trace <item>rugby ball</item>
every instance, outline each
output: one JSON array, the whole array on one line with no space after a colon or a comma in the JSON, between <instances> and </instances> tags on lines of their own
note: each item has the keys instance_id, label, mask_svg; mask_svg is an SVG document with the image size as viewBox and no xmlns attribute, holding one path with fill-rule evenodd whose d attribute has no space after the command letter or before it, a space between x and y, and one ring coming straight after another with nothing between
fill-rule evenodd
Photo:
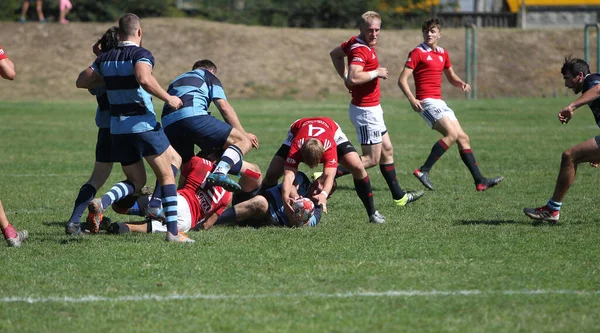
<instances>
[{"instance_id":1,"label":"rugby ball","mask_svg":"<svg viewBox=\"0 0 600 333\"><path fill-rule=\"evenodd\" d=\"M315 206L312 200L308 198L300 198L294 202L293 206L294 212L294 218L297 225L303 225L313 216L314 212Z\"/></svg>"}]
</instances>

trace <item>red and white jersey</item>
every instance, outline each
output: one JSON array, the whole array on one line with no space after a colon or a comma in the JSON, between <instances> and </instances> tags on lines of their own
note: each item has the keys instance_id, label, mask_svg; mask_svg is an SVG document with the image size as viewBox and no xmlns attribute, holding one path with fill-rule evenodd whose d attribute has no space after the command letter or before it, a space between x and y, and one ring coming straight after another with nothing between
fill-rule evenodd
<instances>
[{"instance_id":1,"label":"red and white jersey","mask_svg":"<svg viewBox=\"0 0 600 333\"><path fill-rule=\"evenodd\" d=\"M184 187L177 192L184 197L188 203L191 215L192 228L201 220L215 213L221 215L232 200L232 193L219 186L215 186L204 182L213 169L213 164L209 161L200 157L194 156L182 171L182 175L187 177Z\"/></svg>"},{"instance_id":2,"label":"red and white jersey","mask_svg":"<svg viewBox=\"0 0 600 333\"><path fill-rule=\"evenodd\" d=\"M448 69L452 66L450 60L448 52L439 46L434 50L424 43L422 43L409 53L405 66L413 69L413 74L415 82L416 92L416 99L421 100L427 98L442 99L441 87L442 85L442 73L444 69Z\"/></svg>"},{"instance_id":3,"label":"red and white jersey","mask_svg":"<svg viewBox=\"0 0 600 333\"><path fill-rule=\"evenodd\" d=\"M6 59L7 57L1 45L0 47L0 60Z\"/></svg>"},{"instance_id":4,"label":"red and white jersey","mask_svg":"<svg viewBox=\"0 0 600 333\"><path fill-rule=\"evenodd\" d=\"M371 71L379 69L379 61L374 47L370 47L361 39L357 36L355 36L340 45L342 49L347 55L348 59L348 66L353 65L362 66L364 71ZM352 99L351 103L354 105L363 107L376 106L380 104L380 89L379 78L374 79L361 85L351 87Z\"/></svg>"},{"instance_id":5,"label":"red and white jersey","mask_svg":"<svg viewBox=\"0 0 600 333\"><path fill-rule=\"evenodd\" d=\"M303 118L295 121L290 128L291 142L289 152L285 162L286 167L297 169L300 162L302 162L301 153L300 149L306 140L314 137L322 143L325 150L321 160L325 168L337 168L338 163L337 158L337 147L334 136L339 127L332 119L325 117L317 117L315 118Z\"/></svg>"}]
</instances>

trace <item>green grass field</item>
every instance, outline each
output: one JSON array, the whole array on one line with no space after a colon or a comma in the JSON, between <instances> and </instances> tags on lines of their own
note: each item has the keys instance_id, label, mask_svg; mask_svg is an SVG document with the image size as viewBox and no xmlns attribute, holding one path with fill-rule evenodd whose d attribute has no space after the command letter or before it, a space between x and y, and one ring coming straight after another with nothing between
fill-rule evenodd
<instances>
[{"instance_id":1,"label":"green grass field","mask_svg":"<svg viewBox=\"0 0 600 333\"><path fill-rule=\"evenodd\" d=\"M436 164L430 176L437 189L408 207L396 208L378 168L370 169L377 209L388 218L385 225L370 225L349 177L338 179L339 189L328 202L329 212L316 229L280 229L220 228L188 234L198 242L187 245L166 243L163 235L138 234L67 237L63 227L80 186L88 179L93 166L96 131L93 120L95 104L90 102L38 103L0 103L0 195L12 224L31 233L21 248L0 247L0 313L0 332L598 332L600 325L600 230L598 200L599 171L583 164L564 203L559 226L533 226L521 209L545 204L552 192L563 149L599 134L589 110L582 108L568 125L562 126L555 116L567 99L449 101L471 139L473 150L484 175L507 177L497 188L478 193L454 146ZM276 101L232 101L245 127L259 136L261 148L246 157L264 170L286 135L289 124L299 117L325 115L336 119L353 142L357 137L347 117L347 99L321 102ZM423 188L410 173L423 162L439 135L427 127L404 100L383 100L387 123L394 146L398 179L405 189ZM118 165L101 193L123 176ZM106 215L115 220L128 220L109 211Z\"/></svg>"}]
</instances>

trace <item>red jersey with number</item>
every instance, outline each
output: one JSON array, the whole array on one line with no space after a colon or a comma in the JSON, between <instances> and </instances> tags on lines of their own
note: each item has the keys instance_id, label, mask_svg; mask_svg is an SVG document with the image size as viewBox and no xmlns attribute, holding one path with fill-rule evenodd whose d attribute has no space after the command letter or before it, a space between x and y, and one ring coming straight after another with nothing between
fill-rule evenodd
<instances>
[{"instance_id":1,"label":"red jersey with number","mask_svg":"<svg viewBox=\"0 0 600 333\"><path fill-rule=\"evenodd\" d=\"M361 39L357 36L355 36L340 45L342 49L347 55L348 59L348 66L353 65L357 65L363 67L363 70L368 72L379 69L379 63L376 52L374 47L370 47ZM351 102L353 105L365 107L380 105L380 92L379 77L372 80L363 84L351 87L352 100Z\"/></svg>"},{"instance_id":2,"label":"red jersey with number","mask_svg":"<svg viewBox=\"0 0 600 333\"><path fill-rule=\"evenodd\" d=\"M204 182L213 169L213 164L209 161L200 157L194 156L182 171L182 175L187 177L184 188L178 190L178 193L183 196L186 200L190 209L192 228L201 220L215 213L221 215L232 200L232 194L219 186L215 186Z\"/></svg>"},{"instance_id":3,"label":"red jersey with number","mask_svg":"<svg viewBox=\"0 0 600 333\"><path fill-rule=\"evenodd\" d=\"M439 46L434 50L424 43L422 43L409 53L405 66L412 69L415 83L416 93L416 99L421 100L427 98L442 99L441 89L442 83L442 71L451 67L451 64L448 52Z\"/></svg>"},{"instance_id":4,"label":"red jersey with number","mask_svg":"<svg viewBox=\"0 0 600 333\"><path fill-rule=\"evenodd\" d=\"M6 59L7 57L1 45L0 47L0 60Z\"/></svg>"},{"instance_id":5,"label":"red jersey with number","mask_svg":"<svg viewBox=\"0 0 600 333\"><path fill-rule=\"evenodd\" d=\"M300 150L305 141L311 138L315 138L321 142L325 150L321 159L321 163L323 163L325 168L337 168L338 163L337 158L337 148L334 136L339 127L332 119L325 117L318 117L316 118L304 118L297 120L291 125L290 130L292 137L289 152L285 162L286 167L297 169L300 162L302 162L301 152Z\"/></svg>"}]
</instances>

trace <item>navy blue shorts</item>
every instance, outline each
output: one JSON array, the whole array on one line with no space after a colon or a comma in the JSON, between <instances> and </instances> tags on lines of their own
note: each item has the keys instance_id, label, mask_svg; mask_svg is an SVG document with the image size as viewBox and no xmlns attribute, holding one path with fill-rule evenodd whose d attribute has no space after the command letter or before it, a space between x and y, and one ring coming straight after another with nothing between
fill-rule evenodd
<instances>
[{"instance_id":1,"label":"navy blue shorts","mask_svg":"<svg viewBox=\"0 0 600 333\"><path fill-rule=\"evenodd\" d=\"M165 127L165 133L174 149L180 154L184 163L188 162L194 155L194 145L198 145L204 152L209 153L215 149L221 149L225 144L231 132L232 126L218 119L211 115L202 115L185 118L178 121Z\"/></svg>"},{"instance_id":2,"label":"navy blue shorts","mask_svg":"<svg viewBox=\"0 0 600 333\"><path fill-rule=\"evenodd\" d=\"M109 163L113 162L111 155L112 147L112 141L110 132L110 128L99 128L98 132L95 156L96 156L96 162Z\"/></svg>"},{"instance_id":3,"label":"navy blue shorts","mask_svg":"<svg viewBox=\"0 0 600 333\"><path fill-rule=\"evenodd\" d=\"M112 158L114 162L119 162L124 165L130 165L139 161L144 157L158 155L166 151L170 144L159 122L157 126L151 131L141 133L123 134L114 134L111 136L112 140Z\"/></svg>"}]
</instances>

